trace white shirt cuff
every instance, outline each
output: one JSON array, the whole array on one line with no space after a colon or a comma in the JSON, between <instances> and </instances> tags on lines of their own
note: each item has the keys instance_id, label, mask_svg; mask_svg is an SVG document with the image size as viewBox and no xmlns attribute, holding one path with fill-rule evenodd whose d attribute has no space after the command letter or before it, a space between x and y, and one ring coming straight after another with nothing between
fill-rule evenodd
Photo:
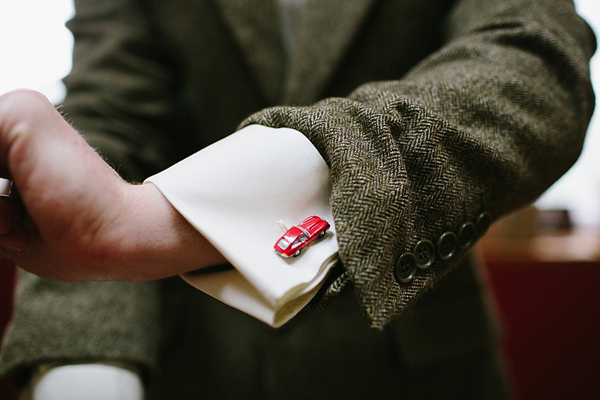
<instances>
[{"instance_id":1,"label":"white shirt cuff","mask_svg":"<svg viewBox=\"0 0 600 400\"><path fill-rule=\"evenodd\" d=\"M178 212L212 243L236 269L214 272L201 270L184 275L185 280L202 291L271 325L277 327L288 321L310 301L337 260L338 247L329 199L329 169L318 152L307 138L299 132L288 128L275 129L253 124L200 151L160 173L145 180L156 185ZM285 259L276 254L272 246L283 233L277 222L282 219L288 227L296 225L310 215L317 215L331 223L330 233L314 242L299 257Z\"/></svg>"},{"instance_id":2,"label":"white shirt cuff","mask_svg":"<svg viewBox=\"0 0 600 400\"><path fill-rule=\"evenodd\" d=\"M144 396L144 390L139 376L130 370L110 365L96 364L83 364L79 365L66 365L53 368L43 375L33 389L32 400L79 400L83 399L104 400L142 400Z\"/></svg>"}]
</instances>

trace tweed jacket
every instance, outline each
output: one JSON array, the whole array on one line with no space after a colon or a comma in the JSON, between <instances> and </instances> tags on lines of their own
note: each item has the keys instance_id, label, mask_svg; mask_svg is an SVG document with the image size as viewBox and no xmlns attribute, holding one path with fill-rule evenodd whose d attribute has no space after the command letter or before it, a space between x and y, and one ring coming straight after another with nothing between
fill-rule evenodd
<instances>
[{"instance_id":1,"label":"tweed jacket","mask_svg":"<svg viewBox=\"0 0 600 400\"><path fill-rule=\"evenodd\" d=\"M252 123L296 129L308 137L331 168L331 202L338 235L340 263L315 302L324 304L350 287L373 328L383 328L452 270L493 220L535 199L571 166L578 157L594 104L587 63L595 50L595 40L588 26L575 13L571 0L309 0L299 21L297 43L292 56L287 58L281 40L275 3L256 0L110 0L96 1L76 0L77 15L68 25L75 37L74 68L65 81L69 91L63 107L67 118L125 178L139 181L243 126ZM143 337L156 317L158 287L153 283L132 285L116 283L71 285L69 291L81 303L90 292L101 293L90 307L98 318L93 327L113 318L109 310L117 307L141 326L137 346L129 358L146 360L157 342ZM18 289L22 305L46 287L59 292L63 286L26 276ZM5 357L3 372L37 358L33 355ZM74 327L69 334L72 346L84 348L86 327ZM14 338L33 308L18 313L12 332ZM59 352L44 354L45 359L70 357ZM113 328L117 335L133 335L125 328ZM84 359L102 357L90 349ZM10 336L4 352L16 354L11 348Z\"/></svg>"}]
</instances>

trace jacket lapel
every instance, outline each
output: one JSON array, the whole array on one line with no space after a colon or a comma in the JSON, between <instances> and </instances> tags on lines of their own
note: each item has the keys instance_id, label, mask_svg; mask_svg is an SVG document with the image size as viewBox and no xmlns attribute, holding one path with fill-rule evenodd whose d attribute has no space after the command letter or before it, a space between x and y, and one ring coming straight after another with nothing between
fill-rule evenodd
<instances>
[{"instance_id":1,"label":"jacket lapel","mask_svg":"<svg viewBox=\"0 0 600 400\"><path fill-rule=\"evenodd\" d=\"M214 0L220 9L224 20L229 26L259 85L270 102L274 103L280 98L283 85L285 62L285 57L279 25L279 15L276 8L275 0Z\"/></svg>"},{"instance_id":2,"label":"jacket lapel","mask_svg":"<svg viewBox=\"0 0 600 400\"><path fill-rule=\"evenodd\" d=\"M290 64L282 101L287 104L308 104L319 99L332 75L336 70L346 51L358 32L362 22L376 0L307 0L305 8L299 22L296 45Z\"/></svg>"},{"instance_id":3,"label":"jacket lapel","mask_svg":"<svg viewBox=\"0 0 600 400\"><path fill-rule=\"evenodd\" d=\"M293 55L286 68L286 58L281 36L280 21L276 0L214 0L221 10L224 19L231 29L239 45L264 93L272 103L297 104L307 104L318 99L342 58L348 46L354 38L362 22L375 0L306 0L306 5L299 19L296 43Z\"/></svg>"}]
</instances>

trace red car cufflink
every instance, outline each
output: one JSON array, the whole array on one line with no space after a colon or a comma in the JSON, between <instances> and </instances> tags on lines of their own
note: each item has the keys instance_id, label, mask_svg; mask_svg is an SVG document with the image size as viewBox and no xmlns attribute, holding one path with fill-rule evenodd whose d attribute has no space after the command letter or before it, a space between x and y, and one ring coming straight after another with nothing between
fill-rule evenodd
<instances>
[{"instance_id":1,"label":"red car cufflink","mask_svg":"<svg viewBox=\"0 0 600 400\"><path fill-rule=\"evenodd\" d=\"M305 219L297 225L287 229L283 236L278 239L274 246L275 251L281 256L285 258L296 257L301 253L302 249L308 246L317 238L322 238L330 227L330 224L325 220L317 216L312 216Z\"/></svg>"}]
</instances>

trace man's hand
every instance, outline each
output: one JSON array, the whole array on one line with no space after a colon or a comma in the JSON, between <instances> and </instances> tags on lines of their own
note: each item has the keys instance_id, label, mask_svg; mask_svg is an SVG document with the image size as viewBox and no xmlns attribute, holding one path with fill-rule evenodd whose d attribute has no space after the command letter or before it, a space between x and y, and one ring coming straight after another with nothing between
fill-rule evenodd
<instances>
[{"instance_id":1,"label":"man's hand","mask_svg":"<svg viewBox=\"0 0 600 400\"><path fill-rule=\"evenodd\" d=\"M132 185L122 180L70 126L43 95L29 91L17 91L0 96L0 164L8 178L13 180L13 196L0 199L0 254L16 262L20 267L45 278L64 281L95 280L148 280L170 276L206 266L224 263L224 257L173 209L157 188L150 184Z\"/></svg>"}]
</instances>

